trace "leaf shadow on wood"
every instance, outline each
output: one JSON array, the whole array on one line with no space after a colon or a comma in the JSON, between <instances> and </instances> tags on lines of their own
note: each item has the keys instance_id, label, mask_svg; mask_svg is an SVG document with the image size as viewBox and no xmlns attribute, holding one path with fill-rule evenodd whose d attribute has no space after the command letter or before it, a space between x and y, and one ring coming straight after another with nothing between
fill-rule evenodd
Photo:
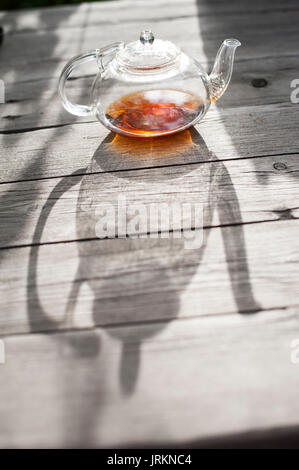
<instances>
[{"instance_id":1,"label":"leaf shadow on wood","mask_svg":"<svg viewBox=\"0 0 299 470\"><path fill-rule=\"evenodd\" d=\"M232 289L238 312L251 313L259 311L260 307L254 298L251 287L240 208L234 187L226 168L208 148L198 132L194 128L177 137L182 149L186 143L185 151L193 154L198 180L198 187L206 197L203 206L203 242L200 248L185 250L184 239L171 237L167 239L157 238L96 239L97 210L108 204L115 204L118 195L118 191L111 191L108 200L102 201L101 191L93 187L93 173L100 173L104 183L112 180L121 193L125 187L129 196L130 183L139 179L141 199L145 203L146 192L153 184L157 185L157 196L172 181L173 185L184 184L177 181L174 166L179 160L175 151L170 159L171 147L168 140L151 140L122 139L110 133L96 151L88 168L77 170L78 179L63 178L52 191L41 213L36 227L31 250L27 281L28 315L31 331L73 328L73 315L82 284L87 283L91 289L94 298L92 310L93 325L109 325L108 333L124 343L119 374L121 387L124 395L132 395L138 381L138 372L140 368L140 350L143 342L159 332L164 325L178 316L180 311L180 298L199 266L206 247L213 220L214 212L218 213ZM44 310L37 289L38 282L37 271L39 245L44 228L56 201L81 180L77 208L76 219L78 242L79 264L69 297L65 318L58 320L51 319ZM148 157L148 167L153 167L153 159L160 158L167 148L167 162L166 171L159 168L151 168L145 181L144 173L134 171L145 162L138 160L138 150ZM150 322L151 328L136 329L133 338L130 329L113 328L118 325L129 326L135 323ZM182 166L181 176L193 170L194 165ZM81 241L93 232L96 242ZM98 355L98 347L85 346ZM132 167L134 160L135 170L123 172L127 166Z\"/></svg>"},{"instance_id":2,"label":"leaf shadow on wood","mask_svg":"<svg viewBox=\"0 0 299 470\"><path fill-rule=\"evenodd\" d=\"M20 90L23 82L37 81L39 86L35 88L34 99L39 104L32 107L31 114L26 109L26 113L30 114L30 127L32 130L42 125L43 116L47 110L47 104L53 100L57 93L55 88L46 101L44 95L48 92L49 80L38 75L42 69L35 66L38 61L43 63L43 75L47 70L49 79L55 74L55 69L57 60L55 57L55 49L59 43L60 39L59 33L56 29L59 28L59 23L65 22L75 12L71 9L63 9L57 19L56 28L54 29L49 18L49 10L40 9L33 13L33 15L38 15L37 22L39 26L20 35L17 26L17 21L20 17L12 15L10 12L3 16L2 21L4 25L10 29L8 36L0 49L0 58L3 64L8 63L10 67L10 73L13 73L14 79L9 82L10 87L8 96L6 96L7 104L13 103L16 108L13 114L6 115L5 106L5 102L3 105L3 112L1 116L4 133L14 133L14 124L24 113L24 107L28 101L31 102L32 96L28 97L22 93L20 99ZM22 52L22 56L20 60L15 60L12 65L11 59L13 48L17 48L17 45ZM41 44L36 57L30 51L36 51L36 46L37 36ZM36 75L28 80L27 75L32 70L36 70ZM15 141L22 139L22 133L15 133ZM39 30L40 36L31 34ZM46 30L46 41L45 39L44 30ZM26 78L24 81L24 73Z\"/></svg>"},{"instance_id":3,"label":"leaf shadow on wood","mask_svg":"<svg viewBox=\"0 0 299 470\"><path fill-rule=\"evenodd\" d=\"M269 155L273 153L273 163L266 172L261 159L251 158L251 163L259 185L271 184L270 178L275 174L284 173L293 178L298 178L299 172L290 170L285 162L290 150L288 149L284 158L286 140L272 134L278 130L270 126L270 122L276 120L278 111L273 110L271 115L271 107L266 115L261 111L255 115L253 103L258 105L262 111L262 106L269 105L269 88L275 89L283 67L281 63L282 57L276 54L279 36L271 31L266 19L276 10L268 0L261 0L258 5L258 9L248 8L248 2L244 0L233 2L237 7L238 14L241 21L234 21L233 6L231 14L222 15L219 11L221 2L206 0L196 0L198 14L199 42L202 46L204 57L198 57L199 61L209 62L207 73L211 72L218 49L225 38L235 37L241 41L241 46L236 52L234 68L231 81L223 96L211 106L216 106L220 112L218 118L222 119L222 109L224 118L222 121L224 130L228 135L236 151L236 155L244 158L248 157L248 151L247 134L253 131L250 127L251 121L256 123L254 131L256 140L260 142L258 155L264 154ZM238 124L232 127L230 120L226 115L225 109L234 108L236 116L242 116L241 109L247 108L247 114L251 117L246 124L248 128L244 130L244 122L241 118ZM254 29L244 27L244 18L248 25L253 21L252 13L260 15L261 24L256 26L257 35L253 34ZM283 204L277 208L277 215L281 215L282 219L292 219L291 209L287 209ZM266 65L268 56L273 56L271 61L276 62L275 72L278 76L276 80L272 68L267 72ZM283 13L287 14L288 8L293 9L293 1L285 0ZM289 101L290 82L285 82L285 100ZM282 131L291 141L297 142L296 137ZM288 123L282 122L284 118L280 117L283 130L288 127ZM292 153L298 152L299 146L291 149ZM248 71L244 71L244 63L248 65ZM287 51L288 38L286 39L285 50ZM234 82L237 75L239 83ZM298 14L294 10L291 16ZM260 34L264 27L264 36ZM251 90L255 90L255 94L251 95ZM272 101L277 103L277 97ZM282 157L282 161L275 160ZM213 26L211 31L210 21ZM256 58L252 56L252 50ZM245 132L245 138L241 137ZM242 90L240 94L240 84Z\"/></svg>"},{"instance_id":4,"label":"leaf shadow on wood","mask_svg":"<svg viewBox=\"0 0 299 470\"><path fill-rule=\"evenodd\" d=\"M18 169L18 175L17 182L5 192L1 193L1 205L4 207L11 222L12 218L14 223L2 224L0 230L5 231L4 239L9 240L11 245L14 242L18 243L20 235L26 225L28 212L22 203L22 195L19 189L19 181L24 181L32 179L32 175L35 175L38 167L42 176L44 166L46 166L48 152L50 144L45 142L45 147L34 160L30 160L29 165L26 151L28 149L24 149L24 160L19 162L23 170ZM15 143L25 135L21 132L15 132L14 122L18 119L18 115L6 116L6 105L13 100L20 116L24 112L23 108L27 100L26 96L19 100L19 91L22 87L23 74L21 69L29 66L23 57L21 61L16 61L10 72L14 73L14 79L15 83L10 83L11 89L6 97L7 102L0 105L3 110L1 117L4 134L2 137L4 147L6 146L7 132L9 135L13 134ZM20 49L26 58L27 50L33 50L36 43L36 37L31 34L19 34L17 30L17 16L12 15L9 13L3 15L2 22L11 29L8 38L4 39L0 52L0 59L4 65L7 61L11 66L11 47L15 47L15 41L19 40ZM34 14L38 15L38 22L40 29L46 28L47 32L46 52L43 58L43 71L47 70L50 77L54 74L53 56L56 47L60 39L56 29L51 28L51 23L48 18L49 11L41 9ZM34 98L38 103L38 111L34 105L31 115L30 127L32 131L37 128L42 124L43 115L47 108L47 102L43 96L47 89L49 80L36 77L40 85L34 92ZM71 9L63 9L57 21L57 28L60 22L66 21L73 13ZM40 188L40 181L36 179L32 183L32 193ZM20 194L20 202L18 205L13 199L12 194ZM30 55L29 64L34 65L36 60L34 56ZM48 99L49 103L57 93L56 88ZM55 141L55 129L51 140ZM3 254L0 251L0 263ZM59 114L64 112L61 107Z\"/></svg>"},{"instance_id":5,"label":"leaf shadow on wood","mask_svg":"<svg viewBox=\"0 0 299 470\"><path fill-rule=\"evenodd\" d=\"M102 406L104 391L97 388L98 382L94 380L95 369L101 375L101 366L98 362L101 350L101 342L99 333L92 330L78 333L58 334L50 335L54 349L60 351L60 360L66 366L59 369L63 372L59 377L59 382L58 386L63 388L66 399L63 404L61 426L66 428L62 440L67 446L71 442L73 446L90 447L94 445L95 428L97 416ZM78 179L64 177L51 192L41 212L34 234L29 257L27 287L27 313L31 332L44 331L50 331L54 332L61 328L71 329L74 324L67 311L64 320L60 321L47 313L43 306L38 290L38 277L37 273L39 250L41 239L46 223L57 200L77 183ZM75 279L70 295L76 297L79 286ZM83 168L74 172L73 176L78 176L80 181L87 168ZM84 400L85 389L84 384L88 386L88 400ZM68 427L71 420L72 424L72 429L70 434ZM85 366L88 360L88 367Z\"/></svg>"}]
</instances>

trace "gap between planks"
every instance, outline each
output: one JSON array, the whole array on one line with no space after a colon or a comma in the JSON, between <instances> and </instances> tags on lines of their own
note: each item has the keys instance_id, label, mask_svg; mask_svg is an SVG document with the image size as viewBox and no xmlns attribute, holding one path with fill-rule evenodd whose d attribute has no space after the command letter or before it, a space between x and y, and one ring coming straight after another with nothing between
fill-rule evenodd
<instances>
[{"instance_id":1,"label":"gap between planks","mask_svg":"<svg viewBox=\"0 0 299 470\"><path fill-rule=\"evenodd\" d=\"M4 246L0 247L0 250L10 250L26 248L35 247L41 247L49 245L69 244L76 243L84 243L94 241L103 242L109 239L108 237L106 238L90 237L88 238L76 238L69 240L63 240L43 242L36 243L22 244ZM228 227L235 227L247 225L281 222L287 220L284 218L281 219L266 219L254 221L248 221L236 223L208 225L204 226L202 230L210 231L210 230ZM147 235L147 236L156 234L160 235L166 232L162 230L158 232L149 232L138 234L141 235ZM170 229L166 233L172 234L180 232L177 230ZM287 208L286 211L291 210L295 210L299 209L299 207ZM299 217L293 216L289 220L298 220ZM190 230L195 231L199 229L196 227L192 226ZM129 239L132 237L130 235L126 235L125 239ZM112 239L118 240L117 236Z\"/></svg>"},{"instance_id":2,"label":"gap between planks","mask_svg":"<svg viewBox=\"0 0 299 470\"><path fill-rule=\"evenodd\" d=\"M6 429L1 438L1 447L44 447L108 447L142 446L150 442L160 446L164 443L183 446L184 442L239 433L298 425L299 410L297 397L298 381L298 368L290 362L290 345L296 334L299 319L296 315L288 316L279 311L247 318L237 315L224 318L198 319L186 323L171 322L163 328L144 326L107 331L99 328L91 332L43 334L19 337L7 337L6 346L8 362L2 371L4 385L1 389L1 421Z\"/></svg>"},{"instance_id":3,"label":"gap between planks","mask_svg":"<svg viewBox=\"0 0 299 470\"><path fill-rule=\"evenodd\" d=\"M70 173L52 176L48 176L29 179L25 179L6 181L0 181L0 185L8 185L13 184L30 182L37 181L44 181L63 178L71 178L75 176L99 175L111 174L115 174L130 171L130 172L146 170L181 167L192 165L202 165L219 162L243 161L247 160L271 157L285 157L289 156L298 155L299 157L299 152L290 152L284 153L280 152L278 153L239 157L222 159L221 158L213 159L208 160L199 162L185 162L174 164L151 166L144 166L136 168L127 168L115 170L99 171L76 172L76 175Z\"/></svg>"},{"instance_id":4,"label":"gap between planks","mask_svg":"<svg viewBox=\"0 0 299 470\"><path fill-rule=\"evenodd\" d=\"M161 324L166 326L170 323L179 322L183 324L187 323L198 322L204 325L214 324L219 327L223 323L241 324L247 322L252 324L256 323L264 323L285 322L294 319L299 320L297 312L299 304L294 304L290 305L285 305L275 306L268 308L262 308L258 311L252 312L230 312L202 314L196 315L191 315L187 317L177 317L170 320L168 317L154 319L124 322L106 323L102 325L98 325L77 327L63 327L56 330L42 329L30 331L25 331L9 333L1 333L1 338L14 338L42 335L52 336L57 335L63 336L68 334L73 335L79 335L83 332L97 332L101 331L106 332L119 329L132 330L145 327L148 328ZM286 316L285 312L289 312Z\"/></svg>"},{"instance_id":5,"label":"gap between planks","mask_svg":"<svg viewBox=\"0 0 299 470\"><path fill-rule=\"evenodd\" d=\"M207 217L199 227L193 220L191 229L196 230L203 228L207 230L218 227L242 226L248 224L297 219L298 203L294 197L281 196L287 189L290 194L297 191L296 175L299 173L296 154L294 158L281 158L282 171L276 168L272 156L259 157L254 166L245 159L231 159L227 169L218 159L204 162L183 163L158 167L127 169L121 171L123 180L118 177L120 171L94 171L99 168L98 163L92 164L89 171L81 172L61 178L45 178L42 185L37 188L29 181L14 183L6 189L7 184L1 186L0 212L3 218L3 226L0 234L2 250L63 243L98 240L90 223L97 223L92 212L99 204L107 202L115 207L117 195L126 193L128 204L141 202L147 205L158 201L172 204L174 196L177 201L208 205L211 211L215 203L217 208L225 211L225 200L230 209L225 219L215 221ZM49 208L51 211L65 193L69 194L66 205L63 210L58 206L50 225L46 239L36 239L34 230ZM65 224L75 225L73 213L77 219L84 216L85 233L80 236L72 230L67 231L68 239L64 230ZM22 221L27 220L27 229L22 234L22 239L14 236L13 241L10 234L15 234L16 226L15 218L22 226ZM276 185L277 196L270 198L258 178L272 185ZM86 218L88 213L83 209L87 197L94 202L88 211L89 222ZM254 196L248 197L245 187L253 187ZM178 231L170 226L166 231L173 233ZM108 150L104 158L112 161ZM181 185L181 190L177 191L176 184ZM64 233L64 238L60 238L59 233ZM162 229L156 233L164 233Z\"/></svg>"}]
</instances>

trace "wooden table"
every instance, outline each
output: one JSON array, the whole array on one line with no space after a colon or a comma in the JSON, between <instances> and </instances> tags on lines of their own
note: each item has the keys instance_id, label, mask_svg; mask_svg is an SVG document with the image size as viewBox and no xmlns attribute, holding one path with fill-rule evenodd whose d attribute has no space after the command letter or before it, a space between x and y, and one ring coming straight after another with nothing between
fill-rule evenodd
<instances>
[{"instance_id":1,"label":"wooden table","mask_svg":"<svg viewBox=\"0 0 299 470\"><path fill-rule=\"evenodd\" d=\"M290 102L290 82L298 77L298 1L261 0L220 2L216 0L138 0L126 0L29 11L1 12L0 19L6 34L0 53L0 78L5 82L6 104L1 104L0 267L0 333L5 349L5 363L0 366L0 447L67 447L221 445L234 437L245 445L253 438L262 444L265 438L297 442L299 419L299 366L296 362L296 342L299 338L299 141L299 105ZM237 52L233 78L228 91L194 130L164 141L131 141L113 136L97 122L73 117L63 110L57 95L57 80L64 63L75 54L119 40L134 41L147 26L159 37L171 40L198 59L209 71L222 39L233 36L241 40L242 46ZM95 208L107 203L115 205L119 194L125 194L128 203L191 202L204 206L204 241L200 249L186 250L181 239L148 239L134 238L105 240L97 238ZM70 82L73 95L86 103L93 71L85 69Z\"/></svg>"}]
</instances>

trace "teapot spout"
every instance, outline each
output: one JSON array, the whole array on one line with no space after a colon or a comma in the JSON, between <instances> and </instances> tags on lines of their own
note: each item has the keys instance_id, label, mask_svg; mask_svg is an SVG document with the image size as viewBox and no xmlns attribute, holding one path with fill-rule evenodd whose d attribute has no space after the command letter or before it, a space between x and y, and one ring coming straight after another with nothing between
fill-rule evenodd
<instances>
[{"instance_id":1,"label":"teapot spout","mask_svg":"<svg viewBox=\"0 0 299 470\"><path fill-rule=\"evenodd\" d=\"M235 52L236 48L242 44L236 39L226 39L219 48L212 71L210 75L211 97L213 102L219 99L223 94L227 88L230 81L233 69L233 65Z\"/></svg>"}]
</instances>

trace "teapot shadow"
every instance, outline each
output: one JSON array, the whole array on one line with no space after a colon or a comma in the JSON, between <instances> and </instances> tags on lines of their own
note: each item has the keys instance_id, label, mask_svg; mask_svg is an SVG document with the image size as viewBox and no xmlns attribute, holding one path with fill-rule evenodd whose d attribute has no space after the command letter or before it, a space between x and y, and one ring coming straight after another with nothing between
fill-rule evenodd
<instances>
[{"instance_id":1,"label":"teapot shadow","mask_svg":"<svg viewBox=\"0 0 299 470\"><path fill-rule=\"evenodd\" d=\"M93 325L106 325L109 334L123 343L119 374L120 382L124 395L132 394L137 383L140 366L140 349L143 342L159 332L180 314L180 296L190 282L200 264L208 239L215 209L219 218L233 294L239 313L251 313L261 310L252 294L240 208L236 192L226 168L208 148L200 135L194 128L176 136L142 140L116 136L110 133L96 151L87 169L77 171L78 178L63 178L52 191L41 213L35 232L31 249L28 276L28 315L31 331L35 331L42 325L45 330L71 326L74 309L83 283L87 283L92 290L94 299L92 309ZM158 195L168 183L177 184L177 174L174 167L179 167L181 177L197 169L198 184L206 198L203 205L203 243L199 249L185 250L183 240L171 237L167 239L155 238L97 239L95 231L96 222L94 210L99 201L105 203L105 196L111 202L117 194L116 188L122 191L125 186L130 192L130 184L145 189L157 184ZM76 225L78 240L79 264L69 297L65 318L61 321L52 320L43 309L37 290L37 276L38 246L47 220L56 200L81 180L76 213ZM104 192L90 184L96 180L95 174L100 177ZM99 344L88 348L89 354L98 354ZM85 238L87 233L92 240L87 243L79 241ZM105 194L105 185L113 188ZM99 337L94 337L96 344ZM145 170L155 166L149 171Z\"/></svg>"},{"instance_id":2,"label":"teapot shadow","mask_svg":"<svg viewBox=\"0 0 299 470\"><path fill-rule=\"evenodd\" d=\"M159 251L167 250L177 263L178 252L184 250L181 241L168 239L134 238L102 240L95 245L78 244L80 260L76 279L86 279L94 294L93 317L95 324L108 324L110 335L122 341L122 355L119 374L121 387L125 395L131 394L137 382L140 359L140 349L143 341L158 333L167 323L178 316L180 303L179 291L175 287L176 271L175 266L165 266L159 259ZM151 181L151 173L154 172L155 184L161 185L161 192L166 180L176 179L176 175L171 172L164 173L155 167L149 173L146 169L156 166L173 166L184 153L189 160L198 161L198 157L190 131L186 131L173 136L167 136L149 139L134 139L110 133L96 151L87 172L92 174L100 173L105 183L121 189L122 193L129 192L132 185L140 184L141 192ZM97 194L97 187L91 196L90 176L86 175L82 180L78 199L77 224L78 239L93 231L97 223L95 215L97 204L101 204L102 194ZM153 262L149 260L143 271L135 267L135 259L141 251L146 259L152 251L158 254ZM119 325L128 326L142 321L146 323L146 327L137 327L130 329L117 328ZM111 272L109 264L111 257L119 258ZM115 191L109 197L109 203L113 203L119 194ZM193 168L181 166L181 174L191 172ZM181 283L181 289L188 283L189 275ZM90 211L89 224L86 220L87 206ZM106 272L106 275L99 279L99 272ZM84 223L83 223L81 207L84 207ZM123 273L123 265L126 265L127 272ZM105 259L109 253L106 264Z\"/></svg>"}]
</instances>

